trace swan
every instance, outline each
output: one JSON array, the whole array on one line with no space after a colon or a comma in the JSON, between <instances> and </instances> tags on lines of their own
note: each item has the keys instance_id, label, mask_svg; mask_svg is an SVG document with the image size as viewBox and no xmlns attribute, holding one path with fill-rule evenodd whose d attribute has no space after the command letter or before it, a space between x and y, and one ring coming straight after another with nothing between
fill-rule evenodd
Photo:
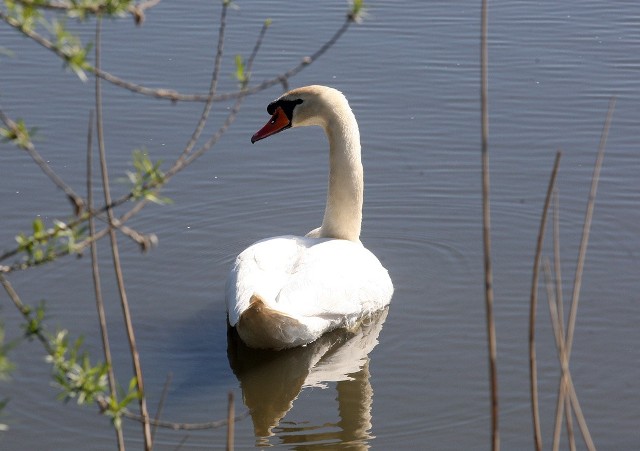
<instances>
[{"instance_id":1,"label":"swan","mask_svg":"<svg viewBox=\"0 0 640 451\"><path fill-rule=\"evenodd\" d=\"M283 349L309 344L325 333L338 328L354 328L371 315L389 304L393 293L393 285L387 271L373 253L364 247L359 239L361 229L363 196L363 172L358 124L345 96L338 90L324 86L312 85L291 90L269 104L266 111L272 116L267 124L251 137L252 144L291 127L318 126L323 128L329 142L329 176L327 200L322 225L303 236L285 235L258 241L239 254L229 273L225 290L229 325L236 328L239 336L250 348Z\"/></svg>"}]
</instances>

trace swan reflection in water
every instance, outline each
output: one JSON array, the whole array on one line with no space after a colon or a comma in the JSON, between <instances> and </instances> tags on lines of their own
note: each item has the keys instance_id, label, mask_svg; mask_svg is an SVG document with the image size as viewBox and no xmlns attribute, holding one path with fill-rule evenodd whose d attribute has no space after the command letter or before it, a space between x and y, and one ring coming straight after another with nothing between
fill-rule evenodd
<instances>
[{"instance_id":1,"label":"swan reflection in water","mask_svg":"<svg viewBox=\"0 0 640 451\"><path fill-rule=\"evenodd\" d=\"M270 446L268 437L278 436L283 444L299 443L308 446L315 443L324 448L329 444L348 444L351 449L368 449L367 441L371 438L371 413L373 390L370 383L369 354L378 342L378 336L388 313L388 307L363 321L355 330L336 330L324 335L314 342L306 346L279 351L269 351L252 349L243 344L234 329L230 328L228 335L228 356L231 367L240 383L244 402L251 415L258 446ZM281 421L292 408L295 401L303 389L313 387L327 388L329 382L336 382L338 423L324 422L319 425L312 425L305 421L298 424L288 421L286 426L280 425ZM333 391L327 391L327 395L333 397Z\"/></svg>"}]
</instances>

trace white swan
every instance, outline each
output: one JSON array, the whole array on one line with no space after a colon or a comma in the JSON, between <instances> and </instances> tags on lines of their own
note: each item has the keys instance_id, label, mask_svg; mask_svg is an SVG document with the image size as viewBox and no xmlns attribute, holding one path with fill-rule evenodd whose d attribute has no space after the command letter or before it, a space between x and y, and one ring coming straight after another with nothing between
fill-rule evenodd
<instances>
[{"instance_id":1,"label":"white swan","mask_svg":"<svg viewBox=\"0 0 640 451\"><path fill-rule=\"evenodd\" d=\"M328 138L330 150L330 164L327 202L322 225L305 236L283 236L266 239L253 244L238 256L227 280L226 297L229 324L236 329L242 340L250 347L280 349L311 343L324 333L337 328L351 328L368 315L388 305L393 293L393 286L387 271L375 256L359 242L362 218L363 178L359 130L354 114L340 91L324 86L308 86L289 91L268 105L267 110L272 116L268 123L251 138L252 143L291 127L318 125L323 127Z\"/></svg>"}]
</instances>

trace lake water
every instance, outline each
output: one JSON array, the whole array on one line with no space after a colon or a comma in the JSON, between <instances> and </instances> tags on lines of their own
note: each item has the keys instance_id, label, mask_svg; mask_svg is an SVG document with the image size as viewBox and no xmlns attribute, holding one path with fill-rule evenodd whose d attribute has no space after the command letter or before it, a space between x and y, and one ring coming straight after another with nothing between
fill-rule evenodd
<instances>
[{"instance_id":1,"label":"lake water","mask_svg":"<svg viewBox=\"0 0 640 451\"><path fill-rule=\"evenodd\" d=\"M148 207L130 226L159 237L159 246L144 256L126 237L120 239L126 281L152 413L158 405L167 377L172 378L161 417L179 422L205 422L225 417L228 391L235 393L237 413L252 409L252 415L236 423L236 448L275 447L279 449L487 449L491 434L483 285L480 185L479 38L480 2L417 1L370 2L364 22L351 28L329 53L289 81L291 86L326 83L346 93L360 123L366 186L362 241L388 267L396 288L390 308L356 336L333 334L306 348L278 353L252 353L227 336L223 285L231 262L244 247L261 238L290 233L303 234L320 225L325 199L328 146L320 129L294 129L253 146L249 138L267 119L265 106L282 92L279 85L245 100L241 114L219 144L171 182L164 192L174 204ZM595 444L602 449L637 449L640 444L640 226L640 13L635 2L571 1L557 2L517 1L490 2L489 89L492 225L500 405L500 432L503 449L530 449L533 443L528 385L528 303L536 233L555 150L564 150L559 175L561 245L565 298L569 298L592 170L609 99L618 96L595 208L571 363L574 383ZM14 51L14 57L0 56L0 104L7 114L38 128L36 145L55 170L79 192L84 192L87 113L93 108L93 84L79 82L53 55L3 24L0 28L0 47ZM149 12L144 27L135 28L130 19L104 22L103 68L128 80L188 92L207 92L218 27L220 2L164 2ZM114 449L115 438L107 420L93 408L58 403L40 344L25 342L10 354L17 365L12 382L0 382L0 398L11 397L0 422L10 425L0 436L1 449ZM264 19L273 20L253 69L253 79L260 82L293 66L321 45L342 24L347 2L238 1L229 14L220 92L235 90L233 56L249 54ZM183 149L201 112L202 104L166 102L139 96L104 83L106 141L115 197L129 188L118 180L130 166L132 149L142 148L167 164ZM95 359L101 356L88 255L9 276L25 303L47 302L49 328L68 328L73 336L82 336ZM25 155L4 142L0 146L0 249L11 249L15 235L38 215L48 222L69 215L69 204ZM540 291L537 338L541 422L545 448L550 448L559 371L544 293ZM116 370L123 387L132 375L106 243L100 243L102 274ZM157 431L156 449L222 449L225 442L225 428L203 432ZM19 317L4 293L0 294L1 316L9 338L20 336ZM214 134L230 107L217 103L204 136ZM140 427L126 422L127 447L140 449ZM92 25L78 28L91 41Z\"/></svg>"}]
</instances>

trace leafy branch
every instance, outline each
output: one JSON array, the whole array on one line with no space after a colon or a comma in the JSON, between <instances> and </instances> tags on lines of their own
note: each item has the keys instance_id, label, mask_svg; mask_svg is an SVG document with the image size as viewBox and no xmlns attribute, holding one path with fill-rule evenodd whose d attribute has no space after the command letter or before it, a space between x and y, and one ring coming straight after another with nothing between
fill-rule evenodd
<instances>
[{"instance_id":1,"label":"leafy branch","mask_svg":"<svg viewBox=\"0 0 640 451\"><path fill-rule=\"evenodd\" d=\"M24 263L30 266L35 266L50 261L54 260L60 255L76 253L80 247L76 244L82 240L87 228L76 226L72 228L63 222L58 220L54 220L54 228L45 229L44 221L38 218L33 221L33 232L30 236L20 232L16 237L18 244L18 251L26 254Z\"/></svg>"},{"instance_id":2,"label":"leafy branch","mask_svg":"<svg viewBox=\"0 0 640 451\"><path fill-rule=\"evenodd\" d=\"M146 10L158 4L161 0L148 0L136 3L131 0L56 0L51 1L43 0L13 0L25 7L35 7L48 10L65 11L68 16L80 19L85 19L90 15L122 16L127 13L131 14L137 24L141 24L144 20L144 14Z\"/></svg>"},{"instance_id":3,"label":"leafy branch","mask_svg":"<svg viewBox=\"0 0 640 451\"><path fill-rule=\"evenodd\" d=\"M23 120L14 121L5 114L0 107L0 120L5 124L6 128L0 128L0 134L4 141L12 143L28 153L31 158L50 179L55 185L65 193L74 207L74 211L77 216L84 208L84 201L71 187L59 177L42 157L34 146L31 138L36 132L36 128L28 128Z\"/></svg>"},{"instance_id":4,"label":"leafy branch","mask_svg":"<svg viewBox=\"0 0 640 451\"><path fill-rule=\"evenodd\" d=\"M355 0L350 8L342 25L327 42L309 56L303 57L300 62L288 70L252 86L247 86L234 92L229 92L215 95L211 99L214 103L232 100L257 93L279 84L286 86L287 80L296 75L320 57L340 39L352 23L356 23L362 20L365 9L363 0ZM85 66L85 70L110 83L138 94L172 101L207 102L211 100L210 95L205 93L182 93L170 88L161 88L155 89L123 79L104 70L94 67L87 63ZM23 27L20 21L0 11L0 19L4 20L7 24L18 30L45 48L51 51L64 60L68 58L52 41L27 27ZM269 19L265 24L266 28L272 23Z\"/></svg>"},{"instance_id":5,"label":"leafy branch","mask_svg":"<svg viewBox=\"0 0 640 451\"><path fill-rule=\"evenodd\" d=\"M127 171L127 176L132 185L131 194L132 200L138 200L143 198L160 205L164 204L171 203L171 199L164 197L159 197L156 190L150 187L155 187L162 186L165 182L165 178L164 173L160 170L161 160L155 163L151 161L146 151L136 149L133 153L133 164L135 171Z\"/></svg>"},{"instance_id":6,"label":"leafy branch","mask_svg":"<svg viewBox=\"0 0 640 451\"><path fill-rule=\"evenodd\" d=\"M62 329L49 339L52 352L46 357L46 361L52 364L53 379L61 390L58 398L66 402L72 399L76 399L78 404L87 404L95 402L97 396L107 391L107 368L105 364L91 365L88 354L80 349L84 341L79 337L72 345L69 341L68 331Z\"/></svg>"},{"instance_id":7,"label":"leafy branch","mask_svg":"<svg viewBox=\"0 0 640 451\"><path fill-rule=\"evenodd\" d=\"M146 250L156 242L155 235L144 235L126 226L126 222L141 211L149 202L168 203L169 199L161 196L160 191L172 177L181 172L216 144L236 118L245 97L278 84L287 89L288 80L322 56L362 14L363 1L354 1L345 21L330 39L317 50L287 71L261 83L251 86L253 63L272 21L265 21L248 58L237 56L235 76L240 85L236 92L218 93L217 86L221 71L229 0L222 0L218 40L209 89L207 94L182 94L170 89L153 89L121 79L100 68L100 25L102 16L118 17L131 13L138 24L142 22L144 10L156 5L160 0L149 0L137 3L131 0L4 0L0 6L0 19L32 40L55 54L83 81L89 80L87 74L94 74L96 82L95 117L104 198L104 203L94 209L91 184L92 124L89 128L87 151L87 201L75 193L51 168L36 149L32 139L36 131L23 120L12 120L0 108L0 138L27 152L44 173L64 192L74 205L74 217L66 221L56 220L48 227L40 217L32 222L30 231L17 234L17 247L0 254L0 262L18 255L19 260L10 266L0 266L0 283L24 319L24 337L39 340L46 352L48 361L52 366L52 376L60 391L59 397L65 401L74 400L80 404L96 404L103 415L111 418L117 433L118 449L125 450L121 426L122 419L126 418L143 423L145 449L151 449L153 439L149 432L151 426L188 430L206 429L227 425L247 416L248 412L238 416L229 413L227 420L193 424L169 422L151 418L147 410L140 362L120 262L116 231L128 236ZM131 184L130 192L117 199L110 198L103 129L100 79L131 91L163 99L204 102L204 108L189 140L166 170L161 169L162 161L153 161L145 149L133 151L132 169L125 173ZM82 347L82 339L71 341L65 329L50 337L45 330L46 311L43 302L34 308L23 303L5 275L12 272L51 262L62 256L82 253L87 247L91 247L95 294L102 335L105 363L93 363ZM134 371L127 390L117 388L110 356L103 302L101 298L96 242L106 235L110 236L113 261ZM96 18L96 44L83 44L78 37L67 29L65 19L86 20L92 16ZM227 100L235 100L219 128L198 147L214 103ZM11 365L6 358L6 345L0 328L0 377ZM130 201L134 205L117 218L114 209ZM134 400L140 403L140 414L129 411L128 407ZM95 48L95 60L93 66L88 60L91 48ZM106 224L100 231L95 228L96 218Z\"/></svg>"}]
</instances>

